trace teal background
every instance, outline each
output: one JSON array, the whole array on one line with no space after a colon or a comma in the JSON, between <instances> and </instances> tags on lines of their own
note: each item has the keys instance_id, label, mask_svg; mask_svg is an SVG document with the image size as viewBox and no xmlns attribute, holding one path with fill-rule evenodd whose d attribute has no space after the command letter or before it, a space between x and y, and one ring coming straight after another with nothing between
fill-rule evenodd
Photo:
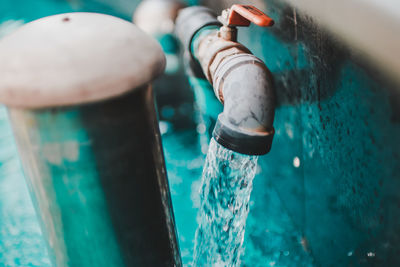
<instances>
[{"instance_id":1,"label":"teal background","mask_svg":"<svg viewBox=\"0 0 400 267\"><path fill-rule=\"evenodd\" d=\"M357 50L341 42L338 38L316 25L312 18L302 14L280 1L250 1L276 20L274 28L265 29L254 26L239 30L239 39L257 56L264 60L274 76L278 101L274 126L276 133L271 152L260 158L258 174L255 178L245 240L246 251L242 258L244 266L400 266L400 147L400 87L389 80ZM220 108L209 91L201 95L202 81L191 81L197 95L188 94L176 102L176 88L183 86L189 88L184 77L178 73L179 79L164 77L155 88L163 97L158 99L163 143L183 263L188 264L191 260L198 202L198 188L204 157L204 134L210 130L195 124L201 121L199 113L204 112L204 103L213 103L211 108L207 105L206 113L211 119L204 124L212 128L212 118L219 112ZM5 110L1 108L0 116L0 266L49 266L44 243L23 177ZM0 33L46 15L75 11L87 11L111 14L129 20L137 2L125 0L112 1L100 0L71 1L53 0L20 1L2 0L0 4ZM203 2L217 11L234 3L230 0L210 1ZM195 97L200 103L192 108ZM193 5L199 1L189 1Z\"/></svg>"}]
</instances>

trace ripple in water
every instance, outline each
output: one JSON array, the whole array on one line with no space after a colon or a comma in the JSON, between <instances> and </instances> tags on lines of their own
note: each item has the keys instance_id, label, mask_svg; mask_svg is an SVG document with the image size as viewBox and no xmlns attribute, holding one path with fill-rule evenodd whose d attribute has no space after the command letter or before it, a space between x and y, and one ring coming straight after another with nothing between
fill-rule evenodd
<instances>
[{"instance_id":1,"label":"ripple in water","mask_svg":"<svg viewBox=\"0 0 400 267\"><path fill-rule=\"evenodd\" d=\"M240 154L227 149L220 145L212 138L210 144L202 176L201 195L201 204L198 216L199 226L196 232L193 266L239 266L245 229L245 225L249 210L249 200L252 189L252 184L256 171L257 161L258 157Z\"/></svg>"}]
</instances>

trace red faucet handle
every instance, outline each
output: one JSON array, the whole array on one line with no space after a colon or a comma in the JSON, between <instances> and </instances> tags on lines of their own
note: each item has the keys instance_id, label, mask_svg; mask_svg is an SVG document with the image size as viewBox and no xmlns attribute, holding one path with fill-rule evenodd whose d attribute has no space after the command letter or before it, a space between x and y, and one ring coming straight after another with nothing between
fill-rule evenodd
<instances>
[{"instance_id":1,"label":"red faucet handle","mask_svg":"<svg viewBox=\"0 0 400 267\"><path fill-rule=\"evenodd\" d=\"M268 27L274 25L274 20L255 7L250 5L241 5L235 4L228 10L229 14L225 14L225 16L228 15L225 21L228 26L249 26L251 22L259 26L264 27Z\"/></svg>"}]
</instances>

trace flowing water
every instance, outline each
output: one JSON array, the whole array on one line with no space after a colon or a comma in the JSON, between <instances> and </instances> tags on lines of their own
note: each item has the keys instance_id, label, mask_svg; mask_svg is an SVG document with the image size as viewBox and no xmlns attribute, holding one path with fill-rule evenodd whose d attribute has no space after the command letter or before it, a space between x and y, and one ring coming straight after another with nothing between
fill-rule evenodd
<instances>
[{"instance_id":1,"label":"flowing water","mask_svg":"<svg viewBox=\"0 0 400 267\"><path fill-rule=\"evenodd\" d=\"M245 229L245 225L249 210L249 201L252 188L252 184L256 171L257 161L258 157L240 154L227 149L220 145L212 138L210 144L203 172L201 190L201 204L198 216L199 226L196 233L193 266L239 266Z\"/></svg>"}]
</instances>

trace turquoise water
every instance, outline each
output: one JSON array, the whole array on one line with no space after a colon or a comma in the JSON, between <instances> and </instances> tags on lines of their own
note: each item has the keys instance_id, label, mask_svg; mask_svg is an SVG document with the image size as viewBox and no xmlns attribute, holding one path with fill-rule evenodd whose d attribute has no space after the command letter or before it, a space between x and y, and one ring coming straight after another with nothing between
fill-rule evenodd
<instances>
[{"instance_id":1,"label":"turquoise water","mask_svg":"<svg viewBox=\"0 0 400 267\"><path fill-rule=\"evenodd\" d=\"M243 250L242 245L243 245L246 221L249 211L249 202L253 181L256 171L258 157L240 154L225 148L219 144L212 137L203 172L200 196L201 200L198 216L198 222L199 226L196 232L193 266L240 266L240 256Z\"/></svg>"}]
</instances>

